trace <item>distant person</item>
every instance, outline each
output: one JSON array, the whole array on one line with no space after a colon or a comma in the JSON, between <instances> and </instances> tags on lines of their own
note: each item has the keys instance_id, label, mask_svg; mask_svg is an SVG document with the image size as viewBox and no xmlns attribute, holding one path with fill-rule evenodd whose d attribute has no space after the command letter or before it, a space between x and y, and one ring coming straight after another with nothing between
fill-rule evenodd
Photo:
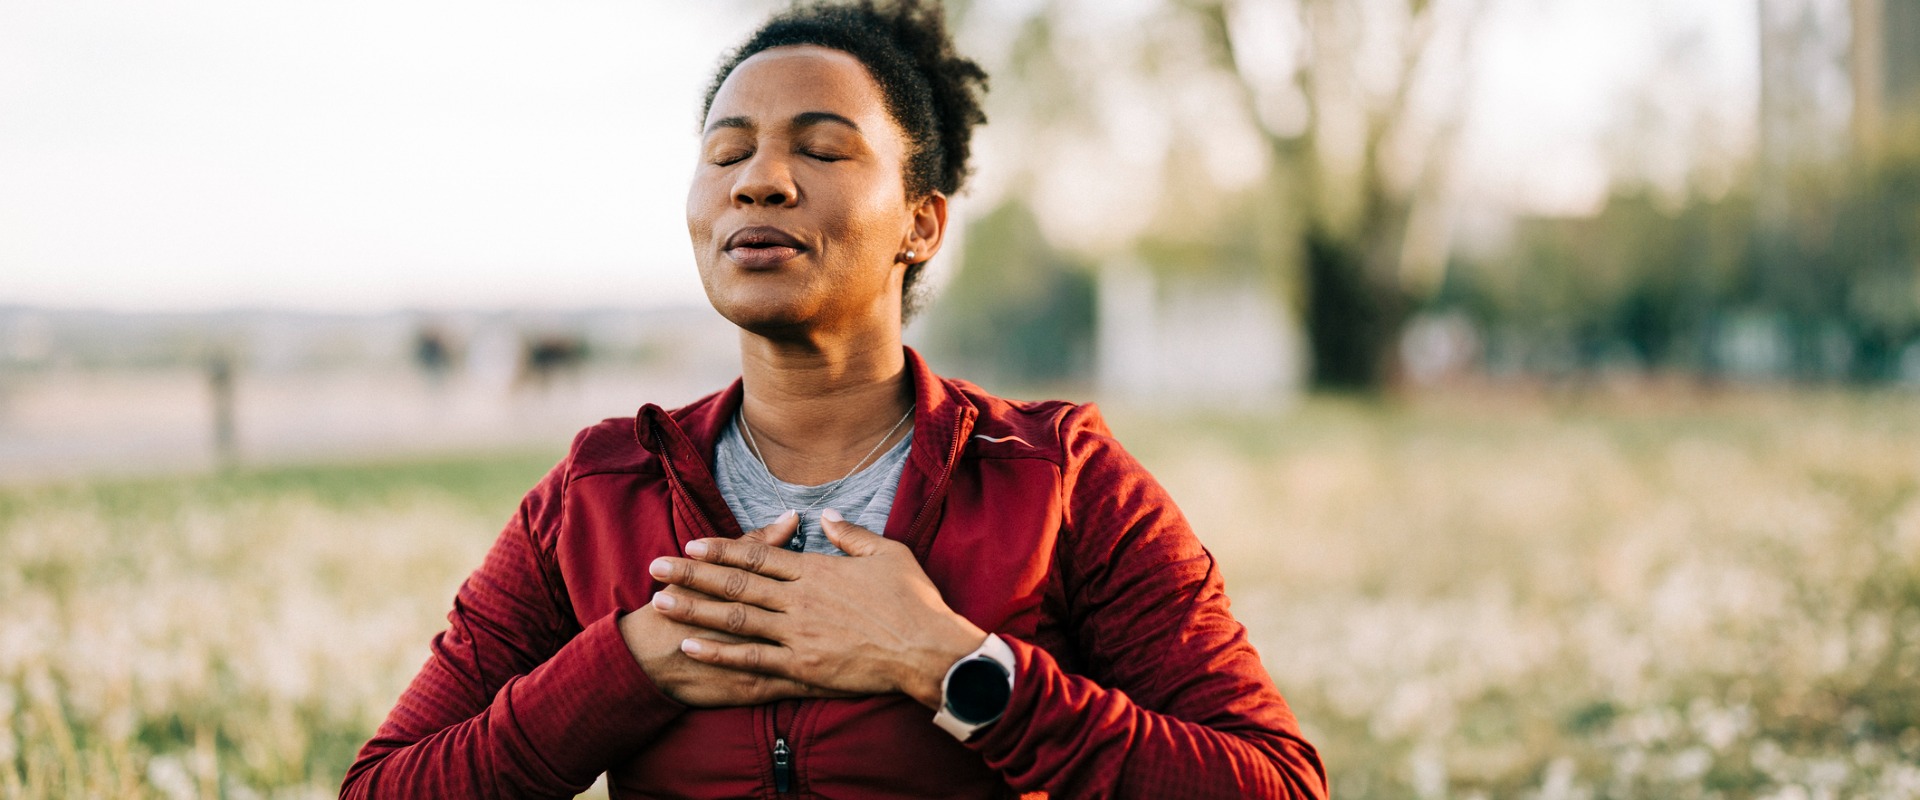
<instances>
[{"instance_id":1,"label":"distant person","mask_svg":"<svg viewBox=\"0 0 1920 800\"><path fill-rule=\"evenodd\" d=\"M217 348L207 356L205 366L211 414L212 448L216 461L222 467L232 466L237 460L238 448L237 441L235 369L233 355L226 348Z\"/></svg>"},{"instance_id":2,"label":"distant person","mask_svg":"<svg viewBox=\"0 0 1920 800\"><path fill-rule=\"evenodd\" d=\"M588 348L584 338L576 335L562 334L545 334L529 338L524 342L519 375L522 382L546 389L561 375L576 373L588 357Z\"/></svg>"},{"instance_id":3,"label":"distant person","mask_svg":"<svg viewBox=\"0 0 1920 800\"><path fill-rule=\"evenodd\" d=\"M1220 573L1164 490L1119 446L1094 408L1062 402L1012 402L936 374L900 339L928 261L941 251L952 197L965 179L985 74L954 51L937 4L860 2L802 6L773 17L723 63L709 92L686 218L700 274L712 306L738 327L743 377L728 388L674 411L651 406L582 431L568 455L527 497L478 570L462 586L429 660L346 775L343 797L569 797L608 772L612 797L1011 797L1019 793L1146 798L1325 797L1324 769L1228 608Z\"/></svg>"},{"instance_id":4,"label":"distant person","mask_svg":"<svg viewBox=\"0 0 1920 800\"><path fill-rule=\"evenodd\" d=\"M415 364L431 385L437 388L443 383L454 362L455 348L451 334L440 325L424 325L416 331L414 353Z\"/></svg>"}]
</instances>

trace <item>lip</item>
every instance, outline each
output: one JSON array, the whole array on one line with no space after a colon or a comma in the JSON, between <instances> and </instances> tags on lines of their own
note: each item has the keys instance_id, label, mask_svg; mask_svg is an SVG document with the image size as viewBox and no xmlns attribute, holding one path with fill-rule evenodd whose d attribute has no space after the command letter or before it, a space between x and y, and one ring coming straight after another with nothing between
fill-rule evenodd
<instances>
[{"instance_id":1,"label":"lip","mask_svg":"<svg viewBox=\"0 0 1920 800\"><path fill-rule=\"evenodd\" d=\"M724 245L724 249L730 250L743 247L785 247L799 250L806 249L798 238L779 228L765 225L748 227L737 230L729 236Z\"/></svg>"},{"instance_id":2,"label":"lip","mask_svg":"<svg viewBox=\"0 0 1920 800\"><path fill-rule=\"evenodd\" d=\"M728 256L740 266L748 268L767 268L776 267L796 257L807 250L797 237L781 229L771 226L750 226L736 231L728 237L723 247Z\"/></svg>"}]
</instances>

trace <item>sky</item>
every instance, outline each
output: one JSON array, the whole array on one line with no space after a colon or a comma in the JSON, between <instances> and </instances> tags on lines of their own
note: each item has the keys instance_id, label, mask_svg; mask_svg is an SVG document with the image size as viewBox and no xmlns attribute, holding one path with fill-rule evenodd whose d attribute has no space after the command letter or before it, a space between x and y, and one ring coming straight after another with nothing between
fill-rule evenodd
<instances>
[{"instance_id":1,"label":"sky","mask_svg":"<svg viewBox=\"0 0 1920 800\"><path fill-rule=\"evenodd\" d=\"M1758 105L1758 0L1494 0L1495 10L1473 46L1471 107L1461 139L1469 195L1534 213L1574 215L1596 212L1613 180L1632 177L1670 185L1684 180L1695 159L1740 158L1753 146L1753 128ZM1636 138L1622 119L1636 103L1646 103L1666 119ZM1640 175L1622 176L1617 150L1628 148ZM1715 127L1707 153L1684 151L1702 145L1695 137L1703 125Z\"/></svg>"},{"instance_id":2,"label":"sky","mask_svg":"<svg viewBox=\"0 0 1920 800\"><path fill-rule=\"evenodd\" d=\"M701 295L683 225L685 189L694 162L697 103L716 59L756 22L747 4L573 0L561 3L423 0L180 0L11 0L0 4L0 304L165 311L257 307L369 312L396 308L642 306L698 303ZM1704 28L1687 63L1738 127L1753 95L1751 0L1495 0L1496 14L1476 46L1477 73L1462 165L1470 195L1530 212L1577 213L1592 209L1607 190L1609 125L1626 90L1659 65L1664 32Z\"/></svg>"}]
</instances>

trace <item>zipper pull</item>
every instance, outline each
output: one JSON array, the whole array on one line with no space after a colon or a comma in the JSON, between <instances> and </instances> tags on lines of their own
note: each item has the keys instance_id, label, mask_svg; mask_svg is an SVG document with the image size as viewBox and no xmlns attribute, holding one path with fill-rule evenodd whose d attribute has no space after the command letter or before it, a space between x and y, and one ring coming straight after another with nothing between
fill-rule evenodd
<instances>
[{"instance_id":1,"label":"zipper pull","mask_svg":"<svg viewBox=\"0 0 1920 800\"><path fill-rule=\"evenodd\" d=\"M773 753L775 788L777 793L785 793L790 791L791 774L791 750L784 738L776 738Z\"/></svg>"}]
</instances>

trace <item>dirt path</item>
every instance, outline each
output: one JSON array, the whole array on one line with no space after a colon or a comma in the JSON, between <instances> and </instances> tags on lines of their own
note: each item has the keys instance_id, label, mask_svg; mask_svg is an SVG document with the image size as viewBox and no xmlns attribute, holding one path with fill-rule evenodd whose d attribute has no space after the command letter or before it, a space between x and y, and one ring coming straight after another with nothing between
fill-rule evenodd
<instances>
[{"instance_id":1,"label":"dirt path","mask_svg":"<svg viewBox=\"0 0 1920 800\"><path fill-rule=\"evenodd\" d=\"M559 377L547 385L509 385L453 376L437 384L410 370L345 371L237 376L234 389L234 458L243 463L267 463L525 446L561 447L579 428L606 417L631 415L644 402L679 404L725 385L732 375L716 369L705 375L626 368L599 368ZM140 372L76 372L29 376L0 376L0 482L19 483L94 475L202 471L218 467L212 388L203 372L184 370Z\"/></svg>"}]
</instances>

